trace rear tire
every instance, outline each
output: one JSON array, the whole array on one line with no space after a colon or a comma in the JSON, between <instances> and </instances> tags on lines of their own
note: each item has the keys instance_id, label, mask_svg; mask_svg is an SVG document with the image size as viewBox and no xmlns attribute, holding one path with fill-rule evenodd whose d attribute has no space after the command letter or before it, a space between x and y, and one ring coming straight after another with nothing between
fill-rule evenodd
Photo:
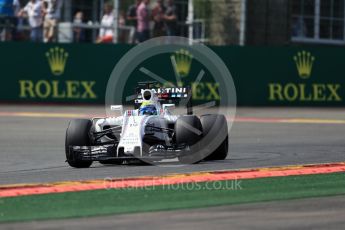
<instances>
[{"instance_id":1,"label":"rear tire","mask_svg":"<svg viewBox=\"0 0 345 230\"><path fill-rule=\"evenodd\" d=\"M91 130L92 123L90 120L82 119L78 119L70 121L69 125L66 131L65 148L67 162L71 167L78 168L88 168L92 165L93 161L82 161L78 159L75 158L73 154L69 152L69 146L90 146L90 141L89 134L90 128Z\"/></svg>"},{"instance_id":2,"label":"rear tire","mask_svg":"<svg viewBox=\"0 0 345 230\"><path fill-rule=\"evenodd\" d=\"M203 132L204 138L202 142L203 144L203 149L207 149L206 147L211 143L210 147L212 152L207 156L205 157L204 161L225 160L227 157L229 148L228 133L228 128L226 119L224 115L205 115L200 118L200 120L203 128ZM212 143L216 143L217 140L214 138L222 138L221 143L217 146L212 146Z\"/></svg>"},{"instance_id":3,"label":"rear tire","mask_svg":"<svg viewBox=\"0 0 345 230\"><path fill-rule=\"evenodd\" d=\"M191 154L183 156L178 157L180 163L185 164L194 164L200 162L200 159L199 159L197 154L193 154L198 152L199 150L199 141L201 140L202 136L202 126L200 120L197 116L181 116L183 117L179 117L175 124L175 134L176 142L178 145L183 144L190 146L191 150Z\"/></svg>"}]
</instances>

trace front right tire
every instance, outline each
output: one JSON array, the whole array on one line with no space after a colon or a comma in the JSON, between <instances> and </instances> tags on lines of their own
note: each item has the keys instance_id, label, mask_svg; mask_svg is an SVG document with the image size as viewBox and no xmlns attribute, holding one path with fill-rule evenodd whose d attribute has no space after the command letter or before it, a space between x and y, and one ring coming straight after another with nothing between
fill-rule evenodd
<instances>
[{"instance_id":1,"label":"front right tire","mask_svg":"<svg viewBox=\"0 0 345 230\"><path fill-rule=\"evenodd\" d=\"M226 119L224 115L219 115L213 114L211 115L205 115L201 116L200 120L202 125L203 131L203 135L204 137L202 141L202 148L211 151L205 158L204 161L224 160L228 157L229 143L228 128Z\"/></svg>"}]
</instances>

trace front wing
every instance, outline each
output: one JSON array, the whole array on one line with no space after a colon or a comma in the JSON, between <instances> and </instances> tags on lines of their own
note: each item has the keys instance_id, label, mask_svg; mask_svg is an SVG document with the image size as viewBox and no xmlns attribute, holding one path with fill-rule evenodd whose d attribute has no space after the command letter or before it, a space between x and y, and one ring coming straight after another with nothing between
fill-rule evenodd
<instances>
[{"instance_id":1,"label":"front wing","mask_svg":"<svg viewBox=\"0 0 345 230\"><path fill-rule=\"evenodd\" d=\"M83 161L97 161L120 160L138 160L159 161L168 159L172 159L190 154L192 154L188 146L171 147L165 150L154 150L144 154L141 157L140 152L132 154L122 154L118 155L116 151L118 148L113 145L91 146L69 146L68 153L71 157L68 159Z\"/></svg>"}]
</instances>

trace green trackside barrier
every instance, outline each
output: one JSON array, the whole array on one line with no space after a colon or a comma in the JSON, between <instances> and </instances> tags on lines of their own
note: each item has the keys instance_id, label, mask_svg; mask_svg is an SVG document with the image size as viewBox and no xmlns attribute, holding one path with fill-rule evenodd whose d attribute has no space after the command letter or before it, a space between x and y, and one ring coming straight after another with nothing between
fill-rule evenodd
<instances>
[{"instance_id":1,"label":"green trackside barrier","mask_svg":"<svg viewBox=\"0 0 345 230\"><path fill-rule=\"evenodd\" d=\"M345 48L341 47L239 47L227 46L225 47L211 47L222 59L232 74L236 88L238 105L245 106L345 106ZM5 43L0 43L0 55L1 79L0 102L37 102L60 103L104 103L106 84L115 65L132 46L126 45L61 44ZM137 81L151 80L138 70L142 66L170 81L174 81L176 71L181 77L180 85L190 85L193 90L193 100L197 103L221 100L218 83L214 81L210 73L194 58L185 53L162 54L147 60L138 67L134 67L130 78L124 90L124 96L132 95ZM201 83L197 84L193 83L201 68L207 71ZM171 55L176 55L177 67L173 68L171 61Z\"/></svg>"}]
</instances>

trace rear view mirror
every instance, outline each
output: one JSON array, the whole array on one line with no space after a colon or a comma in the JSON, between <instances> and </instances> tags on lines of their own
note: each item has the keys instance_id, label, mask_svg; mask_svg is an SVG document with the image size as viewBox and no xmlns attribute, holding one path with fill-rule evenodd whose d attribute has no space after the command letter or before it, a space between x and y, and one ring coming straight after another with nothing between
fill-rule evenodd
<instances>
[{"instance_id":1,"label":"rear view mirror","mask_svg":"<svg viewBox=\"0 0 345 230\"><path fill-rule=\"evenodd\" d=\"M112 105L111 104L110 109L114 114L116 116L122 116L123 114L123 106L121 105Z\"/></svg>"}]
</instances>

